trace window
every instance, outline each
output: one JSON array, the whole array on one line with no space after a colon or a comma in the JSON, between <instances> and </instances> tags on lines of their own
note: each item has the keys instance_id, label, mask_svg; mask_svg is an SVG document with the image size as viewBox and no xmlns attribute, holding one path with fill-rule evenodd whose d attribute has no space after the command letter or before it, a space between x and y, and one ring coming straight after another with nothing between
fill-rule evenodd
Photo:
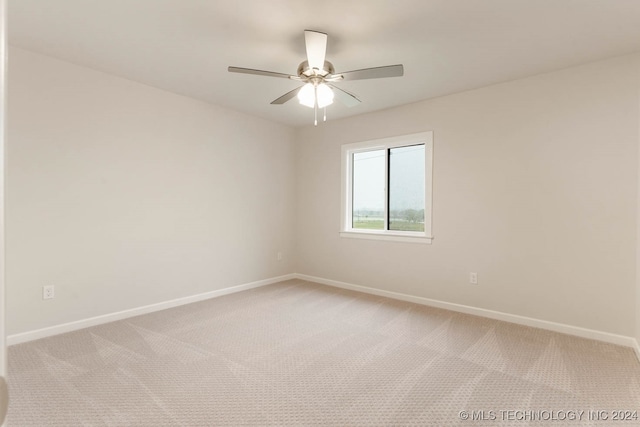
<instances>
[{"instance_id":1,"label":"window","mask_svg":"<svg viewBox=\"0 0 640 427\"><path fill-rule=\"evenodd\" d=\"M342 197L341 236L362 238L431 243L431 223L432 157L433 144L432 131L416 134L345 145L342 148Z\"/></svg>"}]
</instances>

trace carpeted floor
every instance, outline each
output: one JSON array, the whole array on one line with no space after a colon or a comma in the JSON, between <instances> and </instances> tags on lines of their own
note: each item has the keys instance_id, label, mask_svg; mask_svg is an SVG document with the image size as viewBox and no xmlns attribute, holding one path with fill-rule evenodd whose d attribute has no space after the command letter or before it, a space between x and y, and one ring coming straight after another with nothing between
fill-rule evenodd
<instances>
[{"instance_id":1,"label":"carpeted floor","mask_svg":"<svg viewBox=\"0 0 640 427\"><path fill-rule=\"evenodd\" d=\"M524 426L529 425L640 426L640 420L614 421L618 410L636 411L640 418L640 364L631 349L555 333L295 280L10 347L9 352L10 402L8 426L114 426L323 425Z\"/></svg>"}]
</instances>

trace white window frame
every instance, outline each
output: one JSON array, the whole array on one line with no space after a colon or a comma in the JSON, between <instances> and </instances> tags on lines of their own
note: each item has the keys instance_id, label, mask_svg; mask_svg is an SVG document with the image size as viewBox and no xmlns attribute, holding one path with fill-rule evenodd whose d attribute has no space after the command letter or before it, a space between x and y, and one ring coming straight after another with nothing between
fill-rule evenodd
<instances>
[{"instance_id":1,"label":"white window frame","mask_svg":"<svg viewBox=\"0 0 640 427\"><path fill-rule=\"evenodd\" d=\"M431 244L433 239L432 232L432 192L433 170L433 131L419 133L342 145L341 207L340 236L348 238L357 238ZM425 215L424 232L386 230L388 219L388 204L389 190L385 187L385 230L356 229L352 228L352 217L353 211L352 207L353 171L353 154L373 150L387 150L394 148L414 145L425 144L425 204L424 209ZM388 183L389 164L385 161L385 182Z\"/></svg>"}]
</instances>

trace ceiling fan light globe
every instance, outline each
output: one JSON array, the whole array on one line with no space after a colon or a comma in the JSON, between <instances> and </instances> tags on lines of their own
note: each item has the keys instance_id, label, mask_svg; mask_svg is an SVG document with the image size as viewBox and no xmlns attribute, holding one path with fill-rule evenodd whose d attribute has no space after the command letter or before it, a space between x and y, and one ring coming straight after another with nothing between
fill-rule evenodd
<instances>
[{"instance_id":1,"label":"ceiling fan light globe","mask_svg":"<svg viewBox=\"0 0 640 427\"><path fill-rule=\"evenodd\" d=\"M333 91L330 87L323 83L318 85L316 90L318 107L323 108L333 103L334 95Z\"/></svg>"},{"instance_id":2,"label":"ceiling fan light globe","mask_svg":"<svg viewBox=\"0 0 640 427\"><path fill-rule=\"evenodd\" d=\"M315 89L312 83L306 83L300 90L297 95L300 104L312 108L315 106Z\"/></svg>"}]
</instances>

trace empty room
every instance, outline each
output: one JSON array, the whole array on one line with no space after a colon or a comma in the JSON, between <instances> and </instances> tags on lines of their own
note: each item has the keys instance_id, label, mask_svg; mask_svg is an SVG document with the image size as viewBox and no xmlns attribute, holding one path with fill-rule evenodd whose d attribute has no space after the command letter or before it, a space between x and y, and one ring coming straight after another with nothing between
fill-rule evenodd
<instances>
[{"instance_id":1,"label":"empty room","mask_svg":"<svg viewBox=\"0 0 640 427\"><path fill-rule=\"evenodd\" d=\"M310 2L287 0L0 0L1 177L0 241L0 414L6 426L388 426L640 426L640 3L636 0L353 0Z\"/></svg>"}]
</instances>

